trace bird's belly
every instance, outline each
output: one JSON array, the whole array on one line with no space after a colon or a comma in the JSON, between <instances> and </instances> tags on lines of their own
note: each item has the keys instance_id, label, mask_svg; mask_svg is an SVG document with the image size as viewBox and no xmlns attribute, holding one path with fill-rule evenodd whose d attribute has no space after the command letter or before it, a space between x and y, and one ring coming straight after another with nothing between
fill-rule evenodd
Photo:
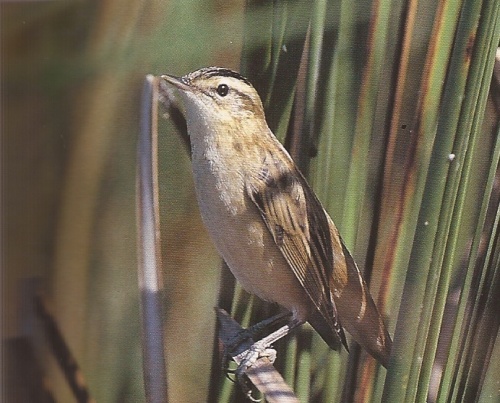
<instances>
[{"instance_id":1,"label":"bird's belly","mask_svg":"<svg viewBox=\"0 0 500 403\"><path fill-rule=\"evenodd\" d=\"M239 199L235 194L231 199L232 203L229 207L227 201L214 192L197 188L198 200L204 223L217 249L228 265L233 274L246 291L270 302L275 302L293 312L297 319L305 320L311 307L311 302L271 236L257 209L249 200L246 200L242 191ZM204 189L209 184L204 180Z\"/></svg>"}]
</instances>

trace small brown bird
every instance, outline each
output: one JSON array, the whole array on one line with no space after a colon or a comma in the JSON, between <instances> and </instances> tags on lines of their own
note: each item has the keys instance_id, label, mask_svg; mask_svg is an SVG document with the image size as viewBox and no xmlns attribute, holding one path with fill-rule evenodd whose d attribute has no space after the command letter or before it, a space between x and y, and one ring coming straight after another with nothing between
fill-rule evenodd
<instances>
[{"instance_id":1,"label":"small brown bird","mask_svg":"<svg viewBox=\"0 0 500 403\"><path fill-rule=\"evenodd\" d=\"M308 321L332 349L339 349L342 343L347 346L343 328L378 361L387 367L392 341L359 270L339 235L338 230L286 150L276 138L267 125L261 100L257 92L248 80L232 70L208 66L179 78L163 74L161 86L163 91L169 91L167 83L176 88L181 95L192 152L192 165L198 202L203 220L216 247L237 279L247 291L267 301L275 302L293 313L294 326Z\"/></svg>"}]
</instances>

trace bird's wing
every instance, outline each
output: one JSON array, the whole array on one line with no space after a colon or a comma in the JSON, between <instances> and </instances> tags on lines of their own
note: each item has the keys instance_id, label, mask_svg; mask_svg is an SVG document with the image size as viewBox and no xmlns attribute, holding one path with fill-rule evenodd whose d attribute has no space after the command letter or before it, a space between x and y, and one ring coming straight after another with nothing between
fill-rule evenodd
<instances>
[{"instance_id":1,"label":"bird's wing","mask_svg":"<svg viewBox=\"0 0 500 403\"><path fill-rule=\"evenodd\" d=\"M387 367L392 346L392 341L382 318L371 296L369 289L364 280L354 260L341 240L347 269L347 282L343 284L341 292L336 301L337 307L345 327L352 337L383 365Z\"/></svg>"},{"instance_id":2,"label":"bird's wing","mask_svg":"<svg viewBox=\"0 0 500 403\"><path fill-rule=\"evenodd\" d=\"M276 160L267 155L259 172L246 179L246 192L259 211L276 244L285 258L296 277L317 309L308 320L332 348L338 348L341 342L347 347L345 336L337 315L337 311L332 293L336 291L331 289L331 278L340 276L339 283L347 281L347 275L341 242L336 231L332 232L327 215L317 198L301 174L294 165L284 166L282 160ZM340 263L344 267L335 267Z\"/></svg>"},{"instance_id":3,"label":"bird's wing","mask_svg":"<svg viewBox=\"0 0 500 403\"><path fill-rule=\"evenodd\" d=\"M267 156L264 160L259 172L246 179L246 192L259 211L276 244L316 308L308 319L311 324L332 348L337 349L341 342L347 347L342 327L337 315L338 311L343 324L356 341L360 344L374 357L387 367L392 344L391 338L357 266L342 240L335 226L300 172L291 162L287 167L282 160Z\"/></svg>"}]
</instances>

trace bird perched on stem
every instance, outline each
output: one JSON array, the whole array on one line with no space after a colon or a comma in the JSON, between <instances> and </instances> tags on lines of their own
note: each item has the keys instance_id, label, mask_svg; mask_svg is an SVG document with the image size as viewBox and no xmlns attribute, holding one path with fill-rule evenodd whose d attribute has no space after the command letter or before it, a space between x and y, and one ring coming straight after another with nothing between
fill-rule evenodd
<instances>
[{"instance_id":1,"label":"bird perched on stem","mask_svg":"<svg viewBox=\"0 0 500 403\"><path fill-rule=\"evenodd\" d=\"M237 279L247 291L266 301L275 302L293 314L291 322L277 333L280 338L292 328L308 321L331 348L338 350L343 343L347 347L343 328L380 363L387 367L392 341L357 266L342 240L335 225L288 153L268 127L260 97L248 80L232 70L209 66L180 77L161 75L161 91L168 92L172 86L179 92L183 106L192 153L192 166L198 203L204 223L216 247Z\"/></svg>"}]
</instances>

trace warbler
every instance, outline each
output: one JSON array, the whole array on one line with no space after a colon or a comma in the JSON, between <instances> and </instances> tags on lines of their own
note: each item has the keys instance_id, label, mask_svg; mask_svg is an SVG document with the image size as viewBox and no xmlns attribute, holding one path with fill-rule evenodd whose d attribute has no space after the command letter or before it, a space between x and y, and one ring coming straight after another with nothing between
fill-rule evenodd
<instances>
[{"instance_id":1,"label":"warbler","mask_svg":"<svg viewBox=\"0 0 500 403\"><path fill-rule=\"evenodd\" d=\"M197 198L202 218L214 244L236 278L247 291L266 301L275 302L293 314L291 328L308 321L332 349L338 350L343 343L347 347L343 328L380 363L387 367L392 342L388 332L357 266L342 240L332 220L286 150L268 127L260 97L250 82L237 72L221 67L206 67L180 77L162 75L160 85L162 93L171 93L172 86L179 93L191 146L193 172Z\"/></svg>"}]
</instances>

